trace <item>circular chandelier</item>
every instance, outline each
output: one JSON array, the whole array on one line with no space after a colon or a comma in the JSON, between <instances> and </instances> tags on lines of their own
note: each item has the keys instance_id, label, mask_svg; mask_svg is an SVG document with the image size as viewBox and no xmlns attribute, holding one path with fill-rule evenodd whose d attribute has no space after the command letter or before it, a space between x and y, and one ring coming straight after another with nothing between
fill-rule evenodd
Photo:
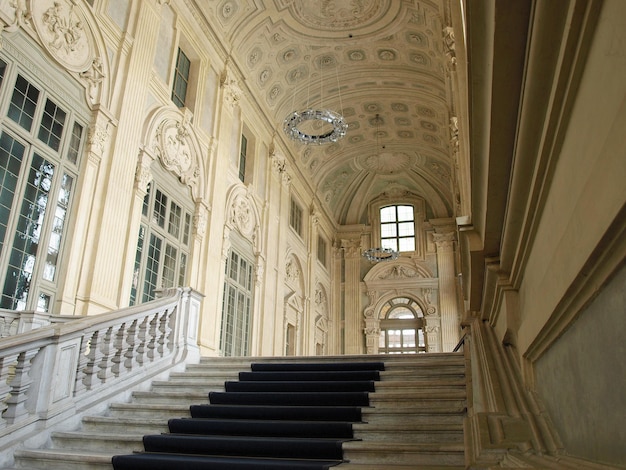
<instances>
[{"instance_id":1,"label":"circular chandelier","mask_svg":"<svg viewBox=\"0 0 626 470\"><path fill-rule=\"evenodd\" d=\"M342 115L330 110L322 110L308 109L303 111L294 111L285 119L283 128L285 133L293 140L308 144L313 143L321 144L335 142L345 136L348 127ZM320 121L323 123L330 124L331 128L328 132L317 134L300 131L299 125L305 122L311 122L313 121Z\"/></svg>"},{"instance_id":2,"label":"circular chandelier","mask_svg":"<svg viewBox=\"0 0 626 470\"><path fill-rule=\"evenodd\" d=\"M400 253L390 248L384 248L378 247L376 248L371 248L364 251L363 256L369 260L373 262L392 261L398 259Z\"/></svg>"}]
</instances>

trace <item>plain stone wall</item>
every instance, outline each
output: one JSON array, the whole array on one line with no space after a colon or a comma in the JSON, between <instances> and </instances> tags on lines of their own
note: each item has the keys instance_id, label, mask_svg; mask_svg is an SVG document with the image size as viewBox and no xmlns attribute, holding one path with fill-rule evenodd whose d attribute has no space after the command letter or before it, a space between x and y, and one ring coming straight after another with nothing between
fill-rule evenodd
<instances>
[{"instance_id":1,"label":"plain stone wall","mask_svg":"<svg viewBox=\"0 0 626 470\"><path fill-rule=\"evenodd\" d=\"M556 343L535 364L538 392L569 454L615 464L626 465L626 267L622 267L618 273Z\"/></svg>"}]
</instances>

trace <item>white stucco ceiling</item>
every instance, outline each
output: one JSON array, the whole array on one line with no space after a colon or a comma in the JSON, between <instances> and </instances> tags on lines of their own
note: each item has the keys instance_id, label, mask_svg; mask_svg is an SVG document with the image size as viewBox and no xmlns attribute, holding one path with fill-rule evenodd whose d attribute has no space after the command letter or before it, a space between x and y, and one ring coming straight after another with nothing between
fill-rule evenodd
<instances>
[{"instance_id":1,"label":"white stucco ceiling","mask_svg":"<svg viewBox=\"0 0 626 470\"><path fill-rule=\"evenodd\" d=\"M244 76L247 90L274 121L278 132L282 133L282 122L292 111L310 108L328 108L342 114L349 126L346 136L336 144L306 145L286 140L299 166L339 224L361 223L367 201L386 192L402 193L408 191L425 199L429 217L453 217L454 198L451 190L454 166L450 156L450 105L448 48L444 39L445 16L443 0L226 0L218 1L196 0L197 7L231 54L230 59Z\"/></svg>"}]
</instances>

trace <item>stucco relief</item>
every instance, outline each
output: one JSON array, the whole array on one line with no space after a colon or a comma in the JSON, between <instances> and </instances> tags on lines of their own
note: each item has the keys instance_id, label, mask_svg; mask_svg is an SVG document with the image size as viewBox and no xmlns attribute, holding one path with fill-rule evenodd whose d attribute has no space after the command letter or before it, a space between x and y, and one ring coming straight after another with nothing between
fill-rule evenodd
<instances>
[{"instance_id":1,"label":"stucco relief","mask_svg":"<svg viewBox=\"0 0 626 470\"><path fill-rule=\"evenodd\" d=\"M165 168L178 176L182 183L189 185L194 193L197 195L200 175L200 169L197 163L194 153L193 145L190 139L191 125L190 126L191 113L187 112L179 119L168 118L163 120L157 128L154 145L155 147L155 153L159 156L162 163Z\"/></svg>"},{"instance_id":2,"label":"stucco relief","mask_svg":"<svg viewBox=\"0 0 626 470\"><path fill-rule=\"evenodd\" d=\"M230 221L233 226L236 227L241 234L250 239L253 235L254 230L256 223L255 217L249 202L245 197L238 195L233 202L231 206L231 212Z\"/></svg>"},{"instance_id":3,"label":"stucco relief","mask_svg":"<svg viewBox=\"0 0 626 470\"><path fill-rule=\"evenodd\" d=\"M31 3L31 17L36 30L44 46L51 55L69 70L76 72L82 72L91 67L95 56L93 48L93 37L81 10L75 3L68 0L38 0Z\"/></svg>"},{"instance_id":4,"label":"stucco relief","mask_svg":"<svg viewBox=\"0 0 626 470\"><path fill-rule=\"evenodd\" d=\"M397 152L382 152L375 155L371 155L363 159L362 164L363 168L382 174L389 174L408 169L411 164L411 157L405 153Z\"/></svg>"},{"instance_id":5,"label":"stucco relief","mask_svg":"<svg viewBox=\"0 0 626 470\"><path fill-rule=\"evenodd\" d=\"M321 2L321 5L316 2L303 1L292 3L294 18L304 26L309 27L321 28L329 30L342 30L358 28L376 21L383 17L389 7L389 0L361 0L357 2L350 0L328 0Z\"/></svg>"},{"instance_id":6,"label":"stucco relief","mask_svg":"<svg viewBox=\"0 0 626 470\"><path fill-rule=\"evenodd\" d=\"M285 274L287 282L292 283L296 283L300 280L301 272L297 262L291 257L287 262L285 268Z\"/></svg>"}]
</instances>

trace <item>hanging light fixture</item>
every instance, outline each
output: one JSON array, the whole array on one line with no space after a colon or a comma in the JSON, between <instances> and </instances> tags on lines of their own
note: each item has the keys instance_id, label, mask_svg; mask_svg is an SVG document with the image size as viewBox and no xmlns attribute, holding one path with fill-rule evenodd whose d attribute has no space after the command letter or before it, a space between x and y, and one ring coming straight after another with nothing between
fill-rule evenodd
<instances>
[{"instance_id":1,"label":"hanging light fixture","mask_svg":"<svg viewBox=\"0 0 626 470\"><path fill-rule=\"evenodd\" d=\"M376 262L391 261L398 259L400 253L390 248L384 248L379 247L375 248L371 248L364 251L363 256L367 259L372 262Z\"/></svg>"},{"instance_id":2,"label":"hanging light fixture","mask_svg":"<svg viewBox=\"0 0 626 470\"><path fill-rule=\"evenodd\" d=\"M294 111L285 118L283 126L284 132L293 140L306 144L322 144L335 142L344 137L347 131L348 126L341 114L331 110L323 108L323 73L325 58L321 56L320 61L320 109L310 108L307 97L307 109L300 111ZM323 132L315 133L307 129L316 127L316 125L319 125ZM340 108L341 106L341 95L337 76L337 86L339 94ZM309 72L309 87L311 79L311 72ZM306 130L302 129L306 126Z\"/></svg>"},{"instance_id":3,"label":"hanging light fixture","mask_svg":"<svg viewBox=\"0 0 626 470\"><path fill-rule=\"evenodd\" d=\"M387 247L377 247L375 248L371 248L364 251L363 256L370 261L378 263L379 262L392 261L399 258L399 252ZM377 113L373 121L376 125L376 150L375 155L379 157L380 145L379 141L380 131L380 124L383 119Z\"/></svg>"}]
</instances>

